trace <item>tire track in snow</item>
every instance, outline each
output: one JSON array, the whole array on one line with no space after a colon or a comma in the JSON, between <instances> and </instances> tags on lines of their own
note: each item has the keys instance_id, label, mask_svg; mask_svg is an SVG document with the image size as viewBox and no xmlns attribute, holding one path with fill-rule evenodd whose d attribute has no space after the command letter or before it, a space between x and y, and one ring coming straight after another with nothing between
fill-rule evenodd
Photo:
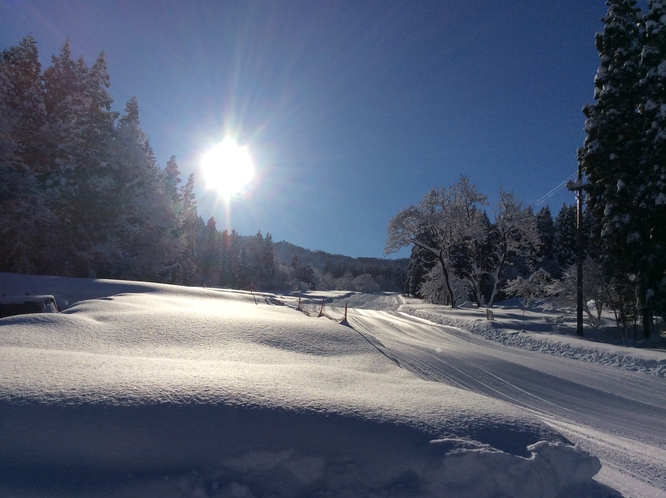
<instances>
[{"instance_id":1,"label":"tire track in snow","mask_svg":"<svg viewBox=\"0 0 666 498\"><path fill-rule=\"evenodd\" d=\"M417 344L408 345L403 342L389 352L381 351L385 355L398 358L400 365L427 380L439 381L457 387L503 400L539 412L549 412L541 407L535 407L534 402L530 403L525 398L532 398L550 407L556 407L564 411L572 412L572 410L558 404L535 395L468 361L448 355L445 359L442 351L436 351L434 355L430 350ZM367 321L352 318L353 322L357 327L366 329L368 334L376 333L377 329L368 325ZM373 312L373 318L382 321L388 326L399 332L404 330L391 321L380 316L378 312ZM359 315L366 317L371 316L367 311L356 310ZM416 338L417 334L413 332L405 332L408 337ZM416 351L411 355L405 354L405 350L412 348ZM429 361L419 359L423 354L427 356ZM446 369L438 368L435 364L444 364ZM484 381L484 377L493 379L497 382ZM497 384L502 385L500 389Z\"/></svg>"},{"instance_id":2,"label":"tire track in snow","mask_svg":"<svg viewBox=\"0 0 666 498\"><path fill-rule=\"evenodd\" d=\"M427 380L437 381L502 400L524 408L541 417L587 451L598 456L607 467L600 475L599 480L613 486L619 478L633 484L617 487L627 496L666 497L666 430L662 430L666 416L663 401L663 386L655 385L652 378L617 372L612 368L555 357L546 359L538 353L510 348L473 335L463 330L447 327L392 311L350 310L350 324L358 331L377 340L386 355L396 359L400 365ZM654 428L655 420L662 421ZM629 391L624 395L622 387Z\"/></svg>"}]
</instances>

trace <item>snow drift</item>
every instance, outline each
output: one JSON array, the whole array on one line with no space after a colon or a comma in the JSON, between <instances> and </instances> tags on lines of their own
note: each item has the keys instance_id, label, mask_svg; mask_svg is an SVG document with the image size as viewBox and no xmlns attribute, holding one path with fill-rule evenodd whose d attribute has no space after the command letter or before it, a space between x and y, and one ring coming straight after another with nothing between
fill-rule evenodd
<instances>
[{"instance_id":1,"label":"snow drift","mask_svg":"<svg viewBox=\"0 0 666 498\"><path fill-rule=\"evenodd\" d=\"M419 378L396 365L351 328L324 318L309 317L282 303L279 296L150 284L0 274L0 293L35 292L53 294L65 311L55 315L27 315L0 319L0 494L19 496L283 496L541 496L586 495L600 466L598 459L573 446L565 438L533 416L506 403Z\"/></svg>"}]
</instances>

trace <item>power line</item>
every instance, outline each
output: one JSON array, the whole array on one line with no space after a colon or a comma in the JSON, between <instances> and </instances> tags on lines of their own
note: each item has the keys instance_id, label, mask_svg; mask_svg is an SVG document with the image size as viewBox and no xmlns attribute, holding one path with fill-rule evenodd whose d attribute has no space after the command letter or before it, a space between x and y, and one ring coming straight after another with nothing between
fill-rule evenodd
<instances>
[{"instance_id":1,"label":"power line","mask_svg":"<svg viewBox=\"0 0 666 498\"><path fill-rule=\"evenodd\" d=\"M529 207L534 208L542 204L556 193L562 188L563 188L568 181L574 179L577 175L577 171L575 171L572 174L554 188L535 202Z\"/></svg>"}]
</instances>

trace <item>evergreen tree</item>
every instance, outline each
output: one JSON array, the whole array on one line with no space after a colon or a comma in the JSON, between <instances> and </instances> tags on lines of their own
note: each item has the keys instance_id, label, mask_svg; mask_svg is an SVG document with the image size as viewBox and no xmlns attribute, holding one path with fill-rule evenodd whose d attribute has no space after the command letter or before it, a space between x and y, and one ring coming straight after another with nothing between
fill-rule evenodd
<instances>
[{"instance_id":1,"label":"evergreen tree","mask_svg":"<svg viewBox=\"0 0 666 498\"><path fill-rule=\"evenodd\" d=\"M199 282L198 269L196 265L197 251L197 241L198 217L196 211L196 202L193 190L194 186L194 174L190 175L186 184L181 187L177 187L181 181L180 174L175 156L171 156L165 169L165 194L170 203L177 221L171 232L174 238L178 239L183 249L175 255L175 261L168 273L167 281L179 284L194 285Z\"/></svg>"},{"instance_id":2,"label":"evergreen tree","mask_svg":"<svg viewBox=\"0 0 666 498\"><path fill-rule=\"evenodd\" d=\"M183 211L183 201L182 194L177 185L182 181L180 177L180 172L177 165L175 156L171 156L170 160L167 163L165 170L165 192L170 200L175 212L180 215Z\"/></svg>"},{"instance_id":3,"label":"evergreen tree","mask_svg":"<svg viewBox=\"0 0 666 498\"><path fill-rule=\"evenodd\" d=\"M120 119L116 130L110 169L113 174L111 188L106 189L105 198L113 207L113 213L106 226L109 237L104 256L112 253L111 264L107 271L119 278L138 278L158 281L169 275L185 245L177 232L178 218L173 208L174 192L165 190L167 176L157 165L148 140L139 125L139 111L137 99L133 97L127 104L125 114Z\"/></svg>"},{"instance_id":4,"label":"evergreen tree","mask_svg":"<svg viewBox=\"0 0 666 498\"><path fill-rule=\"evenodd\" d=\"M233 228L229 235L227 250L230 263L230 287L238 289L243 288L250 284L247 280L247 255L244 250L243 242L239 233Z\"/></svg>"},{"instance_id":5,"label":"evergreen tree","mask_svg":"<svg viewBox=\"0 0 666 498\"><path fill-rule=\"evenodd\" d=\"M531 266L536 269L544 269L552 278L560 278L562 269L555 255L555 249L556 231L555 222L551 212L550 207L546 205L537 212L536 217L537 228L541 242L537 252L536 257Z\"/></svg>"},{"instance_id":6,"label":"evergreen tree","mask_svg":"<svg viewBox=\"0 0 666 498\"><path fill-rule=\"evenodd\" d=\"M216 228L216 222L214 217L210 217L206 224L205 229L201 252L200 265L203 281L205 285L213 286L217 286L221 284L221 263L220 259L221 253L220 249L221 237Z\"/></svg>"},{"instance_id":7,"label":"evergreen tree","mask_svg":"<svg viewBox=\"0 0 666 498\"><path fill-rule=\"evenodd\" d=\"M246 242L245 247L245 251L247 255L248 266L247 277L252 284L256 287L261 282L265 279L263 262L264 238L260 230L254 237L250 237Z\"/></svg>"},{"instance_id":8,"label":"evergreen tree","mask_svg":"<svg viewBox=\"0 0 666 498\"><path fill-rule=\"evenodd\" d=\"M577 209L575 205L568 205L564 204L554 221L555 231L553 246L554 255L562 269L567 267L576 263L577 253Z\"/></svg>"},{"instance_id":9,"label":"evergreen tree","mask_svg":"<svg viewBox=\"0 0 666 498\"><path fill-rule=\"evenodd\" d=\"M412 248L409 260L405 285L406 290L409 294L421 298L425 297L421 293L421 288L426 276L433 267L437 265L437 257L429 250L425 249L419 245L414 244Z\"/></svg>"},{"instance_id":10,"label":"evergreen tree","mask_svg":"<svg viewBox=\"0 0 666 498\"><path fill-rule=\"evenodd\" d=\"M83 58L73 59L68 41L42 74L35 40L29 35L19 45L3 51L0 58L0 249L0 270L79 276L101 276L158 280L193 279L195 250L190 233L198 231L192 176L184 189L178 189L179 173L173 157L164 171L158 168L147 138L139 127L138 104L134 98L127 104L126 114L116 123L119 114L111 110L112 99L108 91L109 77L103 52L89 69ZM186 247L189 251L186 261L183 256Z\"/></svg>"},{"instance_id":11,"label":"evergreen tree","mask_svg":"<svg viewBox=\"0 0 666 498\"><path fill-rule=\"evenodd\" d=\"M112 99L106 89L110 84L103 53L89 70L82 57L75 62L71 57L68 40L63 47L60 55L52 57L52 65L43 73L44 101L47 114L46 125L46 139L49 152L46 186L59 219L57 236L60 243L56 251L66 273L73 276L94 276L98 258L106 259L108 240L107 229L112 207L106 200L110 181L109 165L116 113L110 110Z\"/></svg>"},{"instance_id":12,"label":"evergreen tree","mask_svg":"<svg viewBox=\"0 0 666 498\"><path fill-rule=\"evenodd\" d=\"M595 81L595 103L585 106L587 139L578 154L579 161L590 182L588 206L596 223L599 239L606 255L605 266L609 275L624 274L627 281L635 284L646 336L650 334L652 309L660 307L662 291L666 292L664 273L666 269L666 230L662 224L666 214L666 171L664 161L666 130L666 97L664 84L666 76L664 18L665 11L661 1L649 0L647 15L641 15L634 0L608 0L609 11L603 19L604 31L597 34L596 43L601 62Z\"/></svg>"},{"instance_id":13,"label":"evergreen tree","mask_svg":"<svg viewBox=\"0 0 666 498\"><path fill-rule=\"evenodd\" d=\"M24 38L18 45L3 51L0 60L4 82L3 83L2 100L5 106L5 117L11 126L11 136L17 148L16 152L20 157L24 168L28 168L35 173L39 173L41 164L44 160L44 149L41 129L45 123L46 115L41 79L41 65L38 58L38 51L36 42L30 34Z\"/></svg>"},{"instance_id":14,"label":"evergreen tree","mask_svg":"<svg viewBox=\"0 0 666 498\"><path fill-rule=\"evenodd\" d=\"M39 176L44 159L44 149L41 131L45 118L45 112L41 87L41 70L36 43L31 35L22 40L20 44L2 52L0 61L0 271L42 272L48 269L47 250L52 243L51 234L56 221L44 191L40 186Z\"/></svg>"},{"instance_id":15,"label":"evergreen tree","mask_svg":"<svg viewBox=\"0 0 666 498\"><path fill-rule=\"evenodd\" d=\"M275 284L274 281L276 273L276 268L272 235L269 232L264 239L263 254L263 265L265 274L267 279L270 283L270 287L273 288Z\"/></svg>"},{"instance_id":16,"label":"evergreen tree","mask_svg":"<svg viewBox=\"0 0 666 498\"><path fill-rule=\"evenodd\" d=\"M634 272L639 278L641 288L639 293L643 304L644 331L649 332L651 325L651 313L653 309L666 314L666 223L666 128L666 3L661 0L648 1L649 13L643 18L645 39L641 55L640 65L642 77L639 86L642 99L638 108L644 119L644 132L642 136L642 146L643 154L640 165L640 177L633 180L637 182L632 207L636 212L633 226L634 232L630 233L635 260Z\"/></svg>"}]
</instances>

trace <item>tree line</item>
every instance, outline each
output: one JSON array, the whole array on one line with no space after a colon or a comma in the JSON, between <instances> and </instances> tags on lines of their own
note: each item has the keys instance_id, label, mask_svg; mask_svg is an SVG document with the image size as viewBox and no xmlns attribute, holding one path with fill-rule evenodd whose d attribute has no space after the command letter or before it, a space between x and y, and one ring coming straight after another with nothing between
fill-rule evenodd
<instances>
[{"instance_id":1,"label":"tree line","mask_svg":"<svg viewBox=\"0 0 666 498\"><path fill-rule=\"evenodd\" d=\"M433 189L422 198L419 204L402 210L389 222L386 252L390 253L411 245L412 249L408 270L406 288L412 294L434 303L445 303L454 307L461 301L472 300L479 306L493 306L498 299L506 297L505 288L509 281L520 276L527 276L539 269L544 269L555 278L559 278L567 267L576 261L576 207L564 205L554 220L548 206L543 207L536 215L513 194L500 188L497 204L492 209L493 220L487 214L488 198L465 176L461 176L456 183L446 188Z\"/></svg>"},{"instance_id":2,"label":"tree line","mask_svg":"<svg viewBox=\"0 0 666 498\"><path fill-rule=\"evenodd\" d=\"M339 261L331 255L331 270L296 259L280 262L274 255L272 235L259 232L254 236L242 236L234 230L218 230L213 216L206 223L197 212L193 173L183 184L175 156L162 168L158 166L148 139L140 126L138 101L132 96L122 115L111 108L113 100L108 90L110 81L103 52L89 68L83 57L74 60L68 40L43 72L35 39L28 35L18 44L0 53L0 271L63 276L107 278L238 288L281 289L290 288L295 277L308 288L343 288L351 290L402 290L403 275L386 269L390 263L377 270L371 263L355 262L339 275Z\"/></svg>"},{"instance_id":3,"label":"tree line","mask_svg":"<svg viewBox=\"0 0 666 498\"><path fill-rule=\"evenodd\" d=\"M192 233L197 220L192 175L182 187L175 158L170 159L164 170L158 167L148 140L139 125L139 109L136 97L127 102L123 115L110 109L113 101L108 91L109 77L103 52L89 68L83 57L73 59L68 40L49 67L42 71L35 39L28 35L18 45L2 51L0 59L0 234L2 241L0 269L6 271L84 277L98 277L182 282L189 279L194 255Z\"/></svg>"},{"instance_id":4,"label":"tree line","mask_svg":"<svg viewBox=\"0 0 666 498\"><path fill-rule=\"evenodd\" d=\"M587 207L584 218L584 308L593 324L599 324L604 306L613 309L620 329L626 331L627 325L641 323L646 339L654 329L653 316L666 314L666 1L648 0L646 13L637 8L635 0L608 0L603 30L595 36L601 63L594 81L594 103L584 106L586 139L576 155L587 182L582 186ZM545 208L535 215L510 193L502 190L491 221L486 213L487 199L465 176L448 188L434 189L425 195L418 205L402 210L388 225L387 254L413 244L407 286L409 291L434 302L447 302L453 306L461 299L472 299L480 305L492 306L498 296L520 295L527 299L554 298L573 304L576 291L576 209L564 206L555 220Z\"/></svg>"}]
</instances>

